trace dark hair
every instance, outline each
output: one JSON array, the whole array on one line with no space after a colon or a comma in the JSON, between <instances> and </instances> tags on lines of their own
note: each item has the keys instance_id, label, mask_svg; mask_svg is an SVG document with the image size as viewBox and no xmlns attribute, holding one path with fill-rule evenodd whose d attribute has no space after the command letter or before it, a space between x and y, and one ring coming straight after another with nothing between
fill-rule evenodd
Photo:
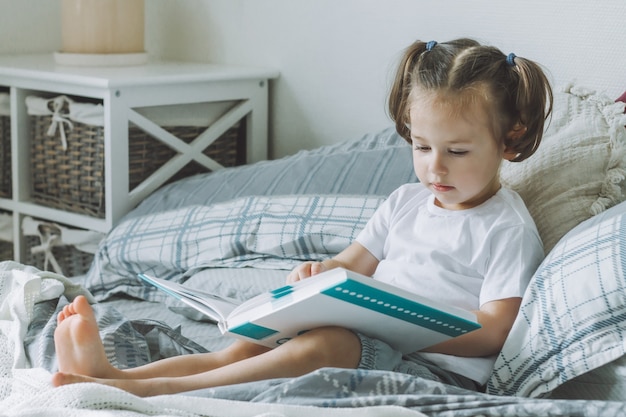
<instances>
[{"instance_id":1,"label":"dark hair","mask_svg":"<svg viewBox=\"0 0 626 417\"><path fill-rule=\"evenodd\" d=\"M539 145L543 134L544 123L552 111L553 97L549 81L540 66L531 60L512 56L507 60L507 56L495 47L485 46L471 39L458 39L449 42L439 43L430 42L428 47L426 42L416 41L406 49L396 73L389 97L389 112L399 134L410 143L409 113L412 99L416 89L428 92L433 91L437 93L463 93L477 90L484 93L493 113L495 133L502 139L508 151L517 155L511 161L520 162L532 155ZM507 140L506 133L516 128L523 127L526 131L513 140Z\"/></svg>"}]
</instances>

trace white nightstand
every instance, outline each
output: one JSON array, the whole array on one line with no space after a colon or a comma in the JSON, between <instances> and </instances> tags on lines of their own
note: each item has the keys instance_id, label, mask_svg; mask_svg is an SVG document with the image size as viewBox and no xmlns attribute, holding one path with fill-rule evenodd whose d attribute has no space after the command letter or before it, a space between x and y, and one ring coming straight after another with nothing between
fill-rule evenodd
<instances>
[{"instance_id":1,"label":"white nightstand","mask_svg":"<svg viewBox=\"0 0 626 417\"><path fill-rule=\"evenodd\" d=\"M262 160L267 158L268 82L278 76L277 71L267 69L184 62L152 62L145 65L121 67L67 67L56 65L52 54L40 55L0 56L0 87L9 88L10 100L12 167L12 194L10 198L0 198L0 210L13 214L14 259L24 263L26 249L21 231L23 217L29 216L83 229L106 233L130 210L174 175L179 169L192 160L212 171L222 166L201 152L205 148L242 119L246 127L245 149L247 163ZM65 95L95 99L102 104L104 115L104 217L96 217L47 206L31 199L32 172L29 121L25 99L31 95ZM139 108L221 102L234 102L198 139L188 143L178 139L135 110ZM129 191L129 122L176 150L178 154L135 188Z\"/></svg>"}]
</instances>

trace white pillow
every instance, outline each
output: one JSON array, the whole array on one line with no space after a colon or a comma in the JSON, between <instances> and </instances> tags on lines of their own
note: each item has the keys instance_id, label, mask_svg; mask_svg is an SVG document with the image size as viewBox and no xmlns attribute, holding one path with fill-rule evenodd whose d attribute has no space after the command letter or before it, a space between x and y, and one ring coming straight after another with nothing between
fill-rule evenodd
<instances>
[{"instance_id":1,"label":"white pillow","mask_svg":"<svg viewBox=\"0 0 626 417\"><path fill-rule=\"evenodd\" d=\"M535 154L525 161L517 163L504 162L501 172L502 183L518 192L526 204L535 221L544 245L545 253L549 252L561 237L576 225L625 199L620 187L626 175L626 137L624 103L616 103L611 99L584 88L568 85L560 91L555 92L554 111L539 148Z\"/></svg>"},{"instance_id":2,"label":"white pillow","mask_svg":"<svg viewBox=\"0 0 626 417\"><path fill-rule=\"evenodd\" d=\"M624 356L626 352L626 226L626 201L584 222L566 235L540 265L523 298L520 312L496 361L487 389L490 394L538 397L545 396L564 383Z\"/></svg>"}]
</instances>

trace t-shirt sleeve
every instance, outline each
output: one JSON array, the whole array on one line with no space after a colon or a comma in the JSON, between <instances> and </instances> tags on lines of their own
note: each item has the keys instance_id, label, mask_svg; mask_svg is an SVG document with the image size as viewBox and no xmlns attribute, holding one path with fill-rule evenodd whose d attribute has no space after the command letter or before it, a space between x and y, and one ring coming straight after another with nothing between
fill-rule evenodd
<instances>
[{"instance_id":1,"label":"t-shirt sleeve","mask_svg":"<svg viewBox=\"0 0 626 417\"><path fill-rule=\"evenodd\" d=\"M491 237L491 248L485 275L479 298L479 305L492 301L515 297L522 297L534 273L544 258L543 246L536 230L525 225L520 225L500 230Z\"/></svg>"},{"instance_id":2,"label":"t-shirt sleeve","mask_svg":"<svg viewBox=\"0 0 626 417\"><path fill-rule=\"evenodd\" d=\"M368 251L380 261L385 258L385 243L388 237L391 219L401 191L397 189L379 206L362 231L356 236L356 241L366 248Z\"/></svg>"},{"instance_id":3,"label":"t-shirt sleeve","mask_svg":"<svg viewBox=\"0 0 626 417\"><path fill-rule=\"evenodd\" d=\"M384 251L385 241L388 234L388 205L386 200L378 208L370 220L366 224L363 230L356 236L356 241L366 248L379 261L383 259L384 255Z\"/></svg>"}]
</instances>

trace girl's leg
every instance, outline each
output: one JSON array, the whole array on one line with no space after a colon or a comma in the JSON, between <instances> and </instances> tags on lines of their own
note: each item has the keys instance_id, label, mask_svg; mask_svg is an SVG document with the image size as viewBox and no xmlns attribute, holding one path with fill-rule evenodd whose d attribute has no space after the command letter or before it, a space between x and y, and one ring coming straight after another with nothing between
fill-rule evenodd
<instances>
[{"instance_id":1,"label":"girl's leg","mask_svg":"<svg viewBox=\"0 0 626 417\"><path fill-rule=\"evenodd\" d=\"M66 313L60 314L61 325L69 318L77 318L62 326L66 331L59 330L55 337L73 344L66 350L76 357L91 360L96 356L98 365L88 366L73 362L62 352L58 352L61 372L56 374L53 379L54 385L91 381L112 385L142 396L173 393L271 378L298 376L322 367L330 366L334 367L355 368L360 360L360 339L349 330L332 327L313 330L273 350L246 343L239 342L224 351L212 354L180 356L133 369L117 370L106 359L89 304L77 299L69 310L69 316L65 317ZM60 341L56 349L62 351L67 347ZM84 332L84 327L92 330Z\"/></svg>"},{"instance_id":2,"label":"girl's leg","mask_svg":"<svg viewBox=\"0 0 626 417\"><path fill-rule=\"evenodd\" d=\"M120 370L112 366L107 359L93 311L86 298L79 296L59 313L57 320L58 324L55 334L55 345L60 372L103 378L126 378L139 379L157 377L182 376L210 370L237 361L266 352L270 349L255 344L239 341L222 351L211 353L192 355L184 355L161 360L139 367L124 370Z\"/></svg>"}]
</instances>

